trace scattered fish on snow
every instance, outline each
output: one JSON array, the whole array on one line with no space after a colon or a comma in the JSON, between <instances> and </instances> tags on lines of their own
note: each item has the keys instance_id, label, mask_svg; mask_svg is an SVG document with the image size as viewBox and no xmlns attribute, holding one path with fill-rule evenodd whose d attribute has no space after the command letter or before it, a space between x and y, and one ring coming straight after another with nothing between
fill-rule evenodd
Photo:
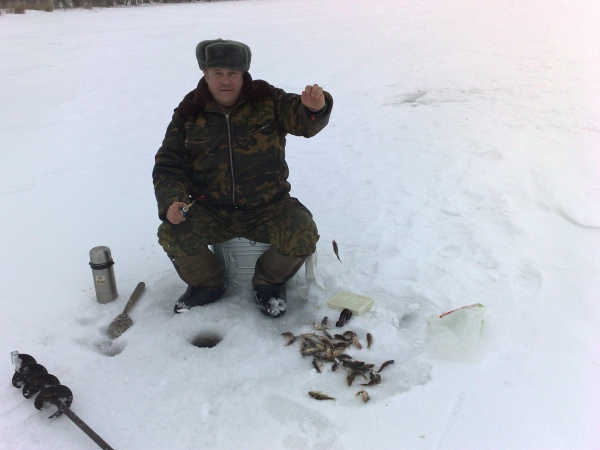
<instances>
[{"instance_id":1,"label":"scattered fish on snow","mask_svg":"<svg viewBox=\"0 0 600 450\"><path fill-rule=\"evenodd\" d=\"M362 378L366 381L360 386L374 386L380 384L382 380L380 373L387 366L393 364L395 360L388 360L382 363L378 371L374 370L375 364L369 363L355 359L346 352L352 346L359 350L363 348L356 332L348 330L341 334L330 335L327 331L327 316L319 323L314 322L312 327L324 334L318 334L314 332L301 334L297 336L290 332L285 332L280 335L288 339L286 347L299 340L301 357L312 356L312 365L318 373L322 373L324 364L331 363L331 369L334 373L342 367L347 371L346 384L351 387L357 376ZM318 400L336 400L318 391L310 391L309 395ZM340 321L344 322L350 318L352 314L350 310L343 310L338 325ZM363 389L356 394L366 403L370 398L368 393ZM370 349L374 341L372 334L366 333L367 348Z\"/></svg>"}]
</instances>

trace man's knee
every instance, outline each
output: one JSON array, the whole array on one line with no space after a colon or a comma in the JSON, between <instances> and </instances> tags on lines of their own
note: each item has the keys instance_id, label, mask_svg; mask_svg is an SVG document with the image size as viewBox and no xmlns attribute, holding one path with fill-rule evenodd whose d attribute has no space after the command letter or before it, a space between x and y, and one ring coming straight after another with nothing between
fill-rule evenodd
<instances>
[{"instance_id":1,"label":"man's knee","mask_svg":"<svg viewBox=\"0 0 600 450\"><path fill-rule=\"evenodd\" d=\"M218 242L222 242L230 239L234 237L231 233L224 229L207 209L202 209L200 205L195 205L195 209L186 220L187 221L174 225L165 220L159 227L158 232L158 237L159 243L171 259L196 255L200 253L210 245Z\"/></svg>"},{"instance_id":2,"label":"man's knee","mask_svg":"<svg viewBox=\"0 0 600 450\"><path fill-rule=\"evenodd\" d=\"M274 244L278 251L284 255L289 255L299 257L307 257L316 251L316 244L319 238L318 229L309 210L296 199L290 199L285 216L286 220L282 222L278 238Z\"/></svg>"},{"instance_id":3,"label":"man's knee","mask_svg":"<svg viewBox=\"0 0 600 450\"><path fill-rule=\"evenodd\" d=\"M258 258L255 269L255 273L253 279L254 286L267 285L280 285L284 284L295 275L305 261L306 257L302 257L283 255L276 250L275 248L271 247Z\"/></svg>"},{"instance_id":4,"label":"man's knee","mask_svg":"<svg viewBox=\"0 0 600 450\"><path fill-rule=\"evenodd\" d=\"M224 283L224 272L217 260L213 252L207 248L196 255L172 258L174 266L181 279L193 287L221 287Z\"/></svg>"},{"instance_id":5,"label":"man's knee","mask_svg":"<svg viewBox=\"0 0 600 450\"><path fill-rule=\"evenodd\" d=\"M296 228L283 233L286 235L281 241L278 249L281 254L299 257L307 257L316 251L316 244L319 238L319 235L315 224L312 221L312 226L307 226L301 229Z\"/></svg>"},{"instance_id":6,"label":"man's knee","mask_svg":"<svg viewBox=\"0 0 600 450\"><path fill-rule=\"evenodd\" d=\"M159 226L157 235L159 243L167 254L171 259L189 256L198 252L189 246L193 241L184 228L180 225L174 225L165 221Z\"/></svg>"}]
</instances>

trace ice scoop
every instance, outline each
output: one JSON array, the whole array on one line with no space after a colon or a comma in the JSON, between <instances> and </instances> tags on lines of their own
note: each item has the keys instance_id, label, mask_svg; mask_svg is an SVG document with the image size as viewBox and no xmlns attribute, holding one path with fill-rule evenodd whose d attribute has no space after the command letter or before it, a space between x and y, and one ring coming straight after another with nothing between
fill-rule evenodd
<instances>
[{"instance_id":1,"label":"ice scoop","mask_svg":"<svg viewBox=\"0 0 600 450\"><path fill-rule=\"evenodd\" d=\"M115 318L108 328L108 335L111 339L115 339L119 337L133 325L133 322L128 313L140 296L145 287L145 282L139 282L128 301L122 313Z\"/></svg>"}]
</instances>

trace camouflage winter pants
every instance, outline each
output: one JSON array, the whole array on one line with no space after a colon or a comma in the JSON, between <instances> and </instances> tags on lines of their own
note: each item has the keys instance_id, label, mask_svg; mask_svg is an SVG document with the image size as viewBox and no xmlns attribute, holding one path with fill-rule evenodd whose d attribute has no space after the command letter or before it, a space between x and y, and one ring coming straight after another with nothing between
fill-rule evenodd
<instances>
[{"instance_id":1,"label":"camouflage winter pants","mask_svg":"<svg viewBox=\"0 0 600 450\"><path fill-rule=\"evenodd\" d=\"M202 205L199 201L191 207L184 223L174 225L165 220L160 226L158 232L159 242L173 262L181 278L189 284L195 286L217 286L223 283L223 273L218 265L214 256L208 249L208 245L223 242L240 236L250 240L270 244L271 248L259 259L253 281L256 284L284 284L300 267L305 259L316 251L316 243L319 238L317 228L308 209L295 198L288 197L257 209L238 210Z\"/></svg>"}]
</instances>

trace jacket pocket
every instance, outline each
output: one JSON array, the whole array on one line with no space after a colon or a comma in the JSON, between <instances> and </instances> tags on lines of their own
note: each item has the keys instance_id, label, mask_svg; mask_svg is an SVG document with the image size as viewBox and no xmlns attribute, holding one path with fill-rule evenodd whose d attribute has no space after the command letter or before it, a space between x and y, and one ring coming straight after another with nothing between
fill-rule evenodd
<instances>
[{"instance_id":1,"label":"jacket pocket","mask_svg":"<svg viewBox=\"0 0 600 450\"><path fill-rule=\"evenodd\" d=\"M248 132L248 136L253 136L259 133L263 133L267 134L272 132L274 128L274 122L270 121L263 124L261 124L253 128Z\"/></svg>"}]
</instances>

